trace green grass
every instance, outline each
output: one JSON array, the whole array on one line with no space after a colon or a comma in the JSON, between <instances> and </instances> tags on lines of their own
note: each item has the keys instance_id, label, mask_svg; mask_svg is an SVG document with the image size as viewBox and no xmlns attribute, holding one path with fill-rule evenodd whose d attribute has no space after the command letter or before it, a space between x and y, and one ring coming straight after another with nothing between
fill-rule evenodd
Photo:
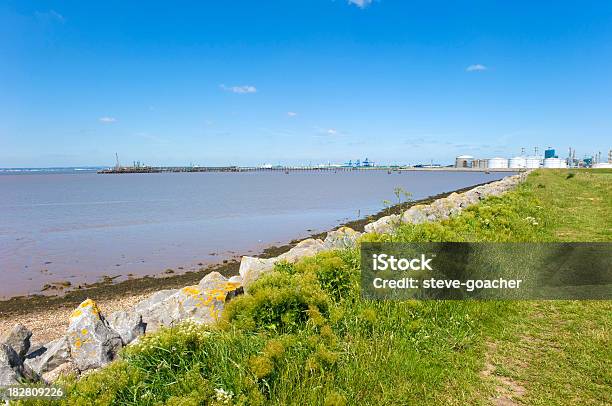
<instances>
[{"instance_id":1,"label":"green grass","mask_svg":"<svg viewBox=\"0 0 612 406\"><path fill-rule=\"evenodd\" d=\"M524 404L608 404L612 403L610 336L612 306L607 302L546 301L542 302L410 301L363 301L359 296L359 257L356 251L325 253L293 265L283 264L254 284L251 295L232 300L218 326L205 328L186 324L145 337L138 345L128 347L118 362L78 380L64 380L69 395L62 404L90 404L223 404L224 395L216 391L232 392L231 404L262 404L331 405L354 404L398 405L411 404L490 404L500 395ZM526 183L504 196L489 198L455 218L439 223L402 226L395 236L370 236L370 240L420 241L612 241L612 171L562 171L550 170L533 173Z\"/></svg>"}]
</instances>

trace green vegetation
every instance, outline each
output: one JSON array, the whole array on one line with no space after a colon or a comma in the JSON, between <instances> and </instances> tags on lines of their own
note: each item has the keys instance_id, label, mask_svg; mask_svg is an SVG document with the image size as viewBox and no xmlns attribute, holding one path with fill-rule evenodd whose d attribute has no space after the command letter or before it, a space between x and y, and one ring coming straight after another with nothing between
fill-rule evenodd
<instances>
[{"instance_id":1,"label":"green vegetation","mask_svg":"<svg viewBox=\"0 0 612 406\"><path fill-rule=\"evenodd\" d=\"M547 302L507 302L441 301L371 302L359 298L359 254L357 250L321 254L293 265L284 263L252 285L251 295L239 297L229 304L219 325L206 328L186 323L143 338L139 343L124 350L122 360L78 380L64 380L69 394L66 404L161 404L182 405L211 404L301 404L307 405L380 404L488 404L501 397L503 401L530 404L612 404L612 358L610 336L612 305L608 302L551 301ZM370 240L423 241L612 241L612 171L565 171L549 170L532 173L527 182L503 196L489 198L454 218L438 223L402 226L395 236L372 235Z\"/></svg>"}]
</instances>

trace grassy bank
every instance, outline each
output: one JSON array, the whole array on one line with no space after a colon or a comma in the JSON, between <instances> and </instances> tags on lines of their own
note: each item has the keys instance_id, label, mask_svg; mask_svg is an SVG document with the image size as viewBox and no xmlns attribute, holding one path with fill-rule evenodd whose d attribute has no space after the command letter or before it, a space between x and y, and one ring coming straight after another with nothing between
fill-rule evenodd
<instances>
[{"instance_id":1,"label":"grassy bank","mask_svg":"<svg viewBox=\"0 0 612 406\"><path fill-rule=\"evenodd\" d=\"M124 351L122 360L79 380L67 379L68 404L224 404L370 404L487 404L494 402L537 404L608 404L612 402L610 337L611 309L609 302L493 302L441 301L373 302L359 299L359 254L355 251L323 253L293 265L281 265L253 285L251 294L230 302L219 325L207 328L186 324L147 337ZM395 236L370 236L374 240L415 241L610 241L612 237L612 171L548 171L535 172L515 191L487 199L454 218L438 223L402 226Z\"/></svg>"}]
</instances>

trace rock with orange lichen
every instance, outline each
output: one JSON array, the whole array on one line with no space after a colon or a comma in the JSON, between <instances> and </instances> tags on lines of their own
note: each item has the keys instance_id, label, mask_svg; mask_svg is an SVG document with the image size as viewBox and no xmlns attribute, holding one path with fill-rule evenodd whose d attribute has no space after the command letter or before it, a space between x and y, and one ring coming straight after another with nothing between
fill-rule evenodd
<instances>
[{"instance_id":1,"label":"rock with orange lichen","mask_svg":"<svg viewBox=\"0 0 612 406\"><path fill-rule=\"evenodd\" d=\"M212 272L203 278L198 285L188 286L146 308L140 304L136 306L139 310L142 320L146 325L146 332L149 333L156 330L162 326L172 326L184 320L189 320L203 324L212 324L220 317L226 301L242 290L239 282L231 282L217 272Z\"/></svg>"},{"instance_id":2,"label":"rock with orange lichen","mask_svg":"<svg viewBox=\"0 0 612 406\"><path fill-rule=\"evenodd\" d=\"M113 360L116 356L118 351L123 345L120 335L110 327L108 323L101 314L95 302L91 299L87 299L78 306L73 312L70 317L70 324L67 331L66 336L70 350L71 359L78 370L83 371L100 367Z\"/></svg>"}]
</instances>

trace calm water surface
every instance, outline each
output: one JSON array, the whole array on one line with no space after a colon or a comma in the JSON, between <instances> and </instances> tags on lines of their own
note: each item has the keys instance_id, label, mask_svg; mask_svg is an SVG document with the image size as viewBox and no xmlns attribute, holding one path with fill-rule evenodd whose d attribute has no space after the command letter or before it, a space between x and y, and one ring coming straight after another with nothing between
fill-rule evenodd
<instances>
[{"instance_id":1,"label":"calm water surface","mask_svg":"<svg viewBox=\"0 0 612 406\"><path fill-rule=\"evenodd\" d=\"M97 281L103 276L159 274L168 268L189 270L241 254L256 253L266 246L285 242L332 228L342 222L380 211L384 200L395 200L393 189L398 186L412 192L416 199L500 178L506 175L502 173L409 172L388 174L384 171L354 172L289 173L252 172L242 173L179 173L100 175L93 173L56 173L0 174L0 273L3 282L0 286L0 298L39 292L43 284L69 280L73 286Z\"/></svg>"}]
</instances>

